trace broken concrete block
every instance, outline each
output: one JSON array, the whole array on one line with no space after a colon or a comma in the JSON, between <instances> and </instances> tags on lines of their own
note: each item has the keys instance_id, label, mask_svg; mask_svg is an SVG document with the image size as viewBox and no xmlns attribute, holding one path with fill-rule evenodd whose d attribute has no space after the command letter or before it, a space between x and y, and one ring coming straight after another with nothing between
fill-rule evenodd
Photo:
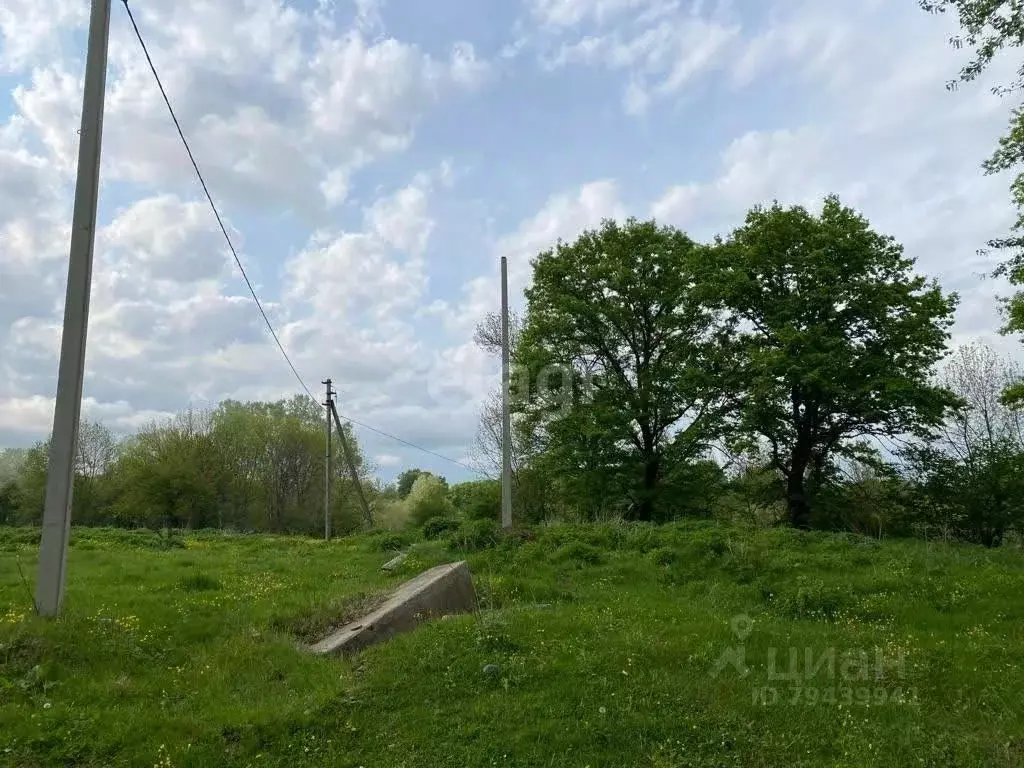
<instances>
[{"instance_id":1,"label":"broken concrete block","mask_svg":"<svg viewBox=\"0 0 1024 768\"><path fill-rule=\"evenodd\" d=\"M475 607L475 594L468 565L462 561L432 568L400 586L383 605L365 616L349 623L310 648L313 652L323 654L344 654L353 653L386 640L395 635L415 628L420 622L429 618L450 614L472 612Z\"/></svg>"},{"instance_id":2,"label":"broken concrete block","mask_svg":"<svg viewBox=\"0 0 1024 768\"><path fill-rule=\"evenodd\" d=\"M406 553L402 553L387 562L382 566L382 570L387 571L391 571L397 568L405 561L407 555Z\"/></svg>"}]
</instances>

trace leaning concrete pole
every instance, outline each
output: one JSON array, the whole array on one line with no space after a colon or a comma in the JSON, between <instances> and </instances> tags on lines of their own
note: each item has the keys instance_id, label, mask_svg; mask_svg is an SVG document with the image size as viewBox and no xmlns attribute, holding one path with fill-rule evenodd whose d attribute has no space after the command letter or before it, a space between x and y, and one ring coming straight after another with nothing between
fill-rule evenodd
<instances>
[{"instance_id":1,"label":"leaning concrete pole","mask_svg":"<svg viewBox=\"0 0 1024 768\"><path fill-rule=\"evenodd\" d=\"M512 477L511 454L510 397L510 366L507 257L501 257L501 311L502 357L502 528L512 527Z\"/></svg>"},{"instance_id":2,"label":"leaning concrete pole","mask_svg":"<svg viewBox=\"0 0 1024 768\"><path fill-rule=\"evenodd\" d=\"M348 467L364 517L367 529L373 528L373 520L372 513L363 491L353 453L347 439L345 431L339 417L335 404L332 399L330 406L330 410L333 415L344 458Z\"/></svg>"},{"instance_id":3,"label":"leaning concrete pole","mask_svg":"<svg viewBox=\"0 0 1024 768\"><path fill-rule=\"evenodd\" d=\"M70 528L74 464L82 396L96 219L111 0L92 0L88 38L77 172L62 339L52 435L50 449L36 591L36 609L43 616L56 616L60 611L64 589L66 557Z\"/></svg>"}]
</instances>

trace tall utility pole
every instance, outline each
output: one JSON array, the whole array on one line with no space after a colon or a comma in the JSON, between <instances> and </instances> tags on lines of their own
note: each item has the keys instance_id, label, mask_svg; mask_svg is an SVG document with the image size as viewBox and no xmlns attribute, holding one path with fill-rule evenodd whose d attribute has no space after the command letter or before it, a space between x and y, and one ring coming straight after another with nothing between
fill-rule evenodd
<instances>
[{"instance_id":1,"label":"tall utility pole","mask_svg":"<svg viewBox=\"0 0 1024 768\"><path fill-rule=\"evenodd\" d=\"M93 256L97 213L99 176L111 0L92 0L88 38L78 160L61 349L46 488L35 601L37 611L44 616L55 616L60 612L64 589L67 550L70 528L74 465L82 397Z\"/></svg>"},{"instance_id":2,"label":"tall utility pole","mask_svg":"<svg viewBox=\"0 0 1024 768\"><path fill-rule=\"evenodd\" d=\"M331 536L331 487L333 478L332 467L332 421L333 401L332 380L329 378L321 383L326 384L326 399L324 403L326 412L326 442L325 465L325 496L324 519L324 540L330 540Z\"/></svg>"},{"instance_id":3,"label":"tall utility pole","mask_svg":"<svg viewBox=\"0 0 1024 768\"><path fill-rule=\"evenodd\" d=\"M501 257L501 318L502 350L502 528L512 527L512 488L510 406L510 366L507 257Z\"/></svg>"}]
</instances>

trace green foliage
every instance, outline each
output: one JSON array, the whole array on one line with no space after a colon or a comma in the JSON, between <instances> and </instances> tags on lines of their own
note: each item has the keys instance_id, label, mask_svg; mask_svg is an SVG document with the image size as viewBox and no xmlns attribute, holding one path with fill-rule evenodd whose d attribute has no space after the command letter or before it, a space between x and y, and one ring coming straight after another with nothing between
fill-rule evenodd
<instances>
[{"instance_id":1,"label":"green foliage","mask_svg":"<svg viewBox=\"0 0 1024 768\"><path fill-rule=\"evenodd\" d=\"M451 505L447 494L448 490L443 480L429 473L423 473L416 478L408 495L405 502L409 510L409 521L413 526L422 527L426 522L435 517L448 516L451 512Z\"/></svg>"},{"instance_id":2,"label":"green foliage","mask_svg":"<svg viewBox=\"0 0 1024 768\"><path fill-rule=\"evenodd\" d=\"M396 531L406 528L410 523L410 512L408 504L401 500L384 498L378 498L374 503L373 513L375 525L388 530Z\"/></svg>"},{"instance_id":3,"label":"green foliage","mask_svg":"<svg viewBox=\"0 0 1024 768\"><path fill-rule=\"evenodd\" d=\"M17 516L18 512L21 507L21 494L20 489L16 480L7 480L0 483L0 525L12 525L17 523Z\"/></svg>"},{"instance_id":4,"label":"green foliage","mask_svg":"<svg viewBox=\"0 0 1024 768\"><path fill-rule=\"evenodd\" d=\"M220 590L222 587L221 582L216 578L206 573L200 572L194 572L180 579L178 585L181 590L188 592L200 592Z\"/></svg>"},{"instance_id":5,"label":"green foliage","mask_svg":"<svg viewBox=\"0 0 1024 768\"><path fill-rule=\"evenodd\" d=\"M423 527L423 535L426 540L434 540L444 538L450 533L459 529L461 524L459 520L453 518L443 517L433 517Z\"/></svg>"},{"instance_id":6,"label":"green foliage","mask_svg":"<svg viewBox=\"0 0 1024 768\"><path fill-rule=\"evenodd\" d=\"M719 500L725 491L727 484L727 479L724 471L718 463L712 460L703 460L683 461L674 465L669 458L663 483L662 500L662 514L656 515L656 521L660 522L681 517L709 517L713 515Z\"/></svg>"},{"instance_id":7,"label":"green foliage","mask_svg":"<svg viewBox=\"0 0 1024 768\"><path fill-rule=\"evenodd\" d=\"M570 562L579 565L597 565L603 561L603 556L601 550L594 546L581 541L571 541L558 549L554 554L554 560L557 562Z\"/></svg>"},{"instance_id":8,"label":"green foliage","mask_svg":"<svg viewBox=\"0 0 1024 768\"><path fill-rule=\"evenodd\" d=\"M943 373L944 382L961 398L961 404L932 441L907 447L903 455L908 478L917 484L917 493L911 503L915 509L919 529L926 534L927 528L990 546L998 546L1010 532L1023 530L1024 506L1021 501L1024 485L1024 415L1008 408L999 398L1005 384L1020 379L1019 365L1000 360L989 348L974 344L959 348L949 361Z\"/></svg>"},{"instance_id":9,"label":"green foliage","mask_svg":"<svg viewBox=\"0 0 1024 768\"><path fill-rule=\"evenodd\" d=\"M672 548L666 547L660 547L650 552L649 556L651 561L656 565L666 567L675 563L678 559L678 552Z\"/></svg>"},{"instance_id":10,"label":"green foliage","mask_svg":"<svg viewBox=\"0 0 1024 768\"><path fill-rule=\"evenodd\" d=\"M477 480L452 485L449 490L449 499L456 512L466 518L471 519L485 519L500 521L501 511L501 482L497 480Z\"/></svg>"},{"instance_id":11,"label":"green foliage","mask_svg":"<svg viewBox=\"0 0 1024 768\"><path fill-rule=\"evenodd\" d=\"M731 522L748 524L758 526L770 526L786 519L785 485L779 472L773 468L761 457L755 457L754 461L748 461L729 478L724 491L717 501L715 508L716 517Z\"/></svg>"},{"instance_id":12,"label":"green foliage","mask_svg":"<svg viewBox=\"0 0 1024 768\"><path fill-rule=\"evenodd\" d=\"M892 238L875 233L863 217L830 196L817 217L801 207L756 207L748 213L745 224L711 250L711 268L703 285L707 299L729 311L738 323L735 342L743 362L736 373L737 445L744 448L767 442L772 466L786 478L789 521L800 528L811 525L811 508L805 484L808 475L819 481L836 456L855 456L860 452L851 439L871 435L924 434L928 428L940 424L957 399L949 392L928 382L931 367L944 355L957 296L944 296L939 286L912 272L913 262Z\"/></svg>"},{"instance_id":13,"label":"green foliage","mask_svg":"<svg viewBox=\"0 0 1024 768\"><path fill-rule=\"evenodd\" d=\"M416 480L420 475L425 473L425 471L417 468L411 468L400 473L397 478L396 483L397 494L400 499L405 499L411 491Z\"/></svg>"},{"instance_id":14,"label":"green foliage","mask_svg":"<svg viewBox=\"0 0 1024 768\"><path fill-rule=\"evenodd\" d=\"M716 314L695 298L695 287L702 264L702 248L676 229L630 219L623 226L608 220L597 230L583 232L576 241L539 254L533 262L533 284L526 290L527 306L525 325L516 350L516 363L529 371L530 390L515 405L523 415L518 428L539 436L544 450L535 465L562 485L559 495L591 520L609 512L625 512L636 519L653 520L661 485L665 447L672 441L679 456L697 455L720 425L722 346Z\"/></svg>"},{"instance_id":15,"label":"green foliage","mask_svg":"<svg viewBox=\"0 0 1024 768\"><path fill-rule=\"evenodd\" d=\"M960 538L990 547L1000 545L1010 531L1024 532L1024 454L1018 445L1002 441L976 448L969 460L963 461L928 446L907 452L911 465L921 480L920 519L938 528L948 529Z\"/></svg>"},{"instance_id":16,"label":"green foliage","mask_svg":"<svg viewBox=\"0 0 1024 768\"><path fill-rule=\"evenodd\" d=\"M519 467L513 478L513 514L516 522L526 525L533 525L546 521L553 512L553 479L539 467Z\"/></svg>"},{"instance_id":17,"label":"green foliage","mask_svg":"<svg viewBox=\"0 0 1024 768\"><path fill-rule=\"evenodd\" d=\"M374 548L380 551L391 552L396 552L402 550L410 544L413 539L407 534L392 532L388 532L373 539L373 544Z\"/></svg>"},{"instance_id":18,"label":"green foliage","mask_svg":"<svg viewBox=\"0 0 1024 768\"><path fill-rule=\"evenodd\" d=\"M913 534L920 519L916 506L919 489L896 474L895 470L887 468L881 473L861 468L858 475L843 482L829 482L814 490L813 527L853 532L858 534L878 537L887 536L907 537Z\"/></svg>"},{"instance_id":19,"label":"green foliage","mask_svg":"<svg viewBox=\"0 0 1024 768\"><path fill-rule=\"evenodd\" d=\"M242 403L227 401L210 411L187 410L162 423L150 425L119 444L103 425L84 421L80 428L75 464L73 515L75 524L138 526L154 528L208 528L313 533L323 531L324 447L322 412L306 398L299 397L274 403ZM42 518L50 443L43 441L19 456L14 484L0 482L0 522L39 524ZM332 531L341 535L363 525L354 485L343 462L337 460L332 485ZM344 426L357 468L362 473L364 463L349 424Z\"/></svg>"},{"instance_id":20,"label":"green foliage","mask_svg":"<svg viewBox=\"0 0 1024 768\"><path fill-rule=\"evenodd\" d=\"M490 520L477 519L464 521L460 526L447 540L448 546L458 551L473 551L494 547L498 542L500 534L498 524Z\"/></svg>"},{"instance_id":21,"label":"green foliage","mask_svg":"<svg viewBox=\"0 0 1024 768\"><path fill-rule=\"evenodd\" d=\"M41 525L44 506L49 447L48 443L38 443L28 450L21 465L20 475L17 480L18 488L18 506L16 521L20 524Z\"/></svg>"}]
</instances>

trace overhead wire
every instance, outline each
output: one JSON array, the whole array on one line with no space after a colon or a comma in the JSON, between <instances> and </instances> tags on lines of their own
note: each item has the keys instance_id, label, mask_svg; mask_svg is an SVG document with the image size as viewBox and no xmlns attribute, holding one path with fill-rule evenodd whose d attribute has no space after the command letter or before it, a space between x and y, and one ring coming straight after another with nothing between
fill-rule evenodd
<instances>
[{"instance_id":1,"label":"overhead wire","mask_svg":"<svg viewBox=\"0 0 1024 768\"><path fill-rule=\"evenodd\" d=\"M319 406L321 404L305 383L287 352L252 284L199 166L173 107L130 6L128 0L122 0L130 22L171 118L223 236L250 293L277 347L281 353L295 378L310 399ZM380 435L478 474L478 470L462 462L352 418L339 412L339 416L350 422Z\"/></svg>"},{"instance_id":2,"label":"overhead wire","mask_svg":"<svg viewBox=\"0 0 1024 768\"><path fill-rule=\"evenodd\" d=\"M167 107L175 127L215 217L221 232L261 315L272 337L299 384L311 399L316 400L293 364L259 299L251 282L221 216L171 103L127 0L122 0L130 21L160 92Z\"/></svg>"}]
</instances>

